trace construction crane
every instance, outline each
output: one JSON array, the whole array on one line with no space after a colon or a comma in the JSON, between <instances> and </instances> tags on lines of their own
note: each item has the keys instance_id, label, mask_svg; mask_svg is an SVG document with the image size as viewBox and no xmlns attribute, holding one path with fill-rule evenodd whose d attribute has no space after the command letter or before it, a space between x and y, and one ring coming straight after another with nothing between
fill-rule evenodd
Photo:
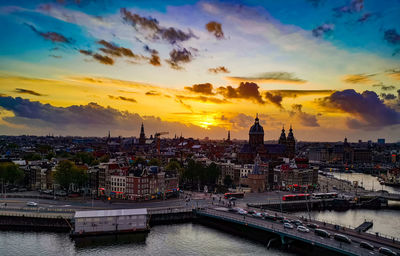
<instances>
[{"instance_id":1,"label":"construction crane","mask_svg":"<svg viewBox=\"0 0 400 256\"><path fill-rule=\"evenodd\" d=\"M155 133L154 137L156 141L157 149L158 156L160 156L160 136L162 135L166 135L170 133L168 132L159 132Z\"/></svg>"}]
</instances>

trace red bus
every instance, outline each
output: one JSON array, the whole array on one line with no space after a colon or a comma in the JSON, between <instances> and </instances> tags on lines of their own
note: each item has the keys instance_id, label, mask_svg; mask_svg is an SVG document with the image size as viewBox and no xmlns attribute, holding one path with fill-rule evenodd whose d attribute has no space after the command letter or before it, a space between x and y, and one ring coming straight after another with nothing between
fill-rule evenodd
<instances>
[{"instance_id":1,"label":"red bus","mask_svg":"<svg viewBox=\"0 0 400 256\"><path fill-rule=\"evenodd\" d=\"M311 198L311 195L309 194L292 194L288 195L284 195L282 198L283 201L293 201L302 200L306 200Z\"/></svg>"},{"instance_id":2,"label":"red bus","mask_svg":"<svg viewBox=\"0 0 400 256\"><path fill-rule=\"evenodd\" d=\"M228 199L233 197L238 198L242 198L244 197L244 193L242 192L238 192L236 193L225 193L224 196L225 199Z\"/></svg>"}]
</instances>

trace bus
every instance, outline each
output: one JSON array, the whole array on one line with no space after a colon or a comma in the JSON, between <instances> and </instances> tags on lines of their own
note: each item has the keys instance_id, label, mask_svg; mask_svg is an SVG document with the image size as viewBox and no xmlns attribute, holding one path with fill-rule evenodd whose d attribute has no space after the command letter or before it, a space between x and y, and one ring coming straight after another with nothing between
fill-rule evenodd
<instances>
[{"instance_id":1,"label":"bus","mask_svg":"<svg viewBox=\"0 0 400 256\"><path fill-rule=\"evenodd\" d=\"M330 193L316 193L312 194L312 197L316 199L323 199L338 198L338 193L332 192Z\"/></svg>"},{"instance_id":2,"label":"bus","mask_svg":"<svg viewBox=\"0 0 400 256\"><path fill-rule=\"evenodd\" d=\"M284 195L282 198L283 201L293 201L302 200L306 200L311 198L311 195L309 194L291 194L287 195Z\"/></svg>"},{"instance_id":3,"label":"bus","mask_svg":"<svg viewBox=\"0 0 400 256\"><path fill-rule=\"evenodd\" d=\"M244 193L242 192L237 192L235 193L225 193L224 196L225 199L234 198L232 197L237 198L242 198L244 197Z\"/></svg>"}]
</instances>

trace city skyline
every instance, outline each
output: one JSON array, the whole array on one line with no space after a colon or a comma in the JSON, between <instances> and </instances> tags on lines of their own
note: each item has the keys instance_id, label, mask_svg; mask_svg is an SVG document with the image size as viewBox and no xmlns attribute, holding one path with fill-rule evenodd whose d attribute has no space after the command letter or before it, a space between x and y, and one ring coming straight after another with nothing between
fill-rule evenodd
<instances>
[{"instance_id":1,"label":"city skyline","mask_svg":"<svg viewBox=\"0 0 400 256\"><path fill-rule=\"evenodd\" d=\"M168 130L170 137L182 134L186 137L218 139L226 138L229 129L232 139L246 139L257 112L265 131L265 140L278 140L283 124L286 128L293 126L296 139L302 141L342 141L345 136L351 141L384 139L388 142L397 142L400 124L400 30L397 14L400 10L399 1L388 1L383 5L376 1L351 0L335 1L312 0L294 1L290 4L273 1L160 1L145 2L105 1L3 1L0 5L0 17L2 37L0 41L0 134L65 135L106 136L109 130L115 135L138 137L142 121L147 135Z\"/></svg>"}]
</instances>

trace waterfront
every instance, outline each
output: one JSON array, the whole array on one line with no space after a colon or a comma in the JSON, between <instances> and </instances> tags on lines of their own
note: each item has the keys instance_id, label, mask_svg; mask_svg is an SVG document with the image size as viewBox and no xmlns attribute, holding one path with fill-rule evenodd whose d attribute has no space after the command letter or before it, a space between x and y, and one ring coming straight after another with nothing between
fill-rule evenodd
<instances>
[{"instance_id":1,"label":"waterfront","mask_svg":"<svg viewBox=\"0 0 400 256\"><path fill-rule=\"evenodd\" d=\"M359 186L363 187L367 190L375 190L373 191L381 190L385 190L389 192L390 193L400 193L400 188L396 187L381 185L377 179L378 178L371 175L362 173L342 173L332 172L333 176L339 179L346 180L351 182L356 181L358 181Z\"/></svg>"},{"instance_id":2,"label":"waterfront","mask_svg":"<svg viewBox=\"0 0 400 256\"><path fill-rule=\"evenodd\" d=\"M265 245L235 236L207 227L201 225L188 223L189 224L166 225L153 227L145 239L134 238L129 242L125 239L122 241L111 240L105 245L94 245L78 246L75 242L71 241L67 234L61 233L11 232L13 231L0 232L0 255L4 256L27 255L40 255L44 256L51 255L67 256L72 255L139 255L186 255L190 256L205 255L225 256L226 255L261 255L282 256L297 255L278 249L272 248L268 250Z\"/></svg>"}]
</instances>

